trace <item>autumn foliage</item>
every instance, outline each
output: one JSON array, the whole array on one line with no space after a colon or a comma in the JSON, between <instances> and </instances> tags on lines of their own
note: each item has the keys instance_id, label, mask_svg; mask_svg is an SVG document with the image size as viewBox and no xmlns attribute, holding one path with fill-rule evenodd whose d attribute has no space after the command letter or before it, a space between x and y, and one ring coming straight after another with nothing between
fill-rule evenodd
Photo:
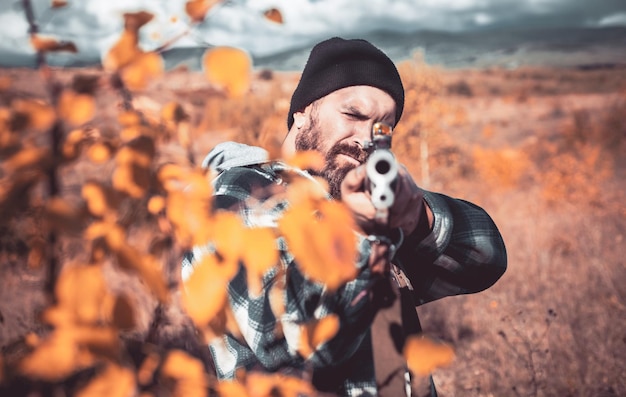
<instances>
[{"instance_id":1,"label":"autumn foliage","mask_svg":"<svg viewBox=\"0 0 626 397\"><path fill-rule=\"evenodd\" d=\"M303 273L332 292L355 276L356 243L351 215L340 203L325 200L322 183L295 176L284 193L293 204L275 227L248 227L236 214L212 210L212 174L198 166L196 144L209 130L220 138L235 138L248 143L264 144L275 159L278 155L276 137L284 132L285 95L274 85L249 100L255 78L251 57L241 49L217 46L207 50L202 59L203 72L210 90L193 93L190 100L202 103L194 114L187 103L171 99L151 113L137 105L136 97L166 74L159 51L139 48L139 32L153 17L146 12L124 14L124 30L103 61L104 72L93 75L77 73L72 81L61 83L48 68L42 68L42 79L50 88L47 98L9 97L0 104L0 222L4 260L25 268L46 270L45 305L37 325L19 338L17 354L6 348L0 356L0 387L22 387L36 392L48 386L64 394L120 396L147 393L202 397L210 392L225 396L314 395L315 391L306 379L251 371L230 382L218 382L202 358L181 347L159 345L158 328L168 329L168 311L179 311L192 331L187 336L202 345L226 332L241 335L227 301L227 284L244 265L250 292L256 296L264 287L263 276L274 269L278 278L271 286L269 306L278 319L284 311L284 274L279 259L276 237L283 234ZM394 149L422 186L471 195L488 186L491 195L504 195L516 188L539 192L534 198L547 206L563 203L601 206L603 182L609 181L620 163L619 149L623 147L624 94L615 101L615 110L599 117L578 111L557 127L549 141L539 142L530 139L517 146L480 146L466 136L453 141L447 131L473 122L472 116L448 95L451 90L467 98L487 88L446 81L445 75L418 56L398 66L407 90L405 112L394 139ZM450 364L455 354L451 346L421 335L408 339L403 349L410 369L420 378ZM300 325L299 355L307 357L337 332L341 320L334 315ZM190 26L208 21L211 10L222 2L192 0L185 4ZM185 250L204 245L209 251L186 280L180 280L180 261ZM76 51L74 44L33 33L31 43L37 52ZM119 104L110 128L104 128L98 101L106 89L113 90ZM296 167L321 168L321 159L309 152L284 161ZM503 125L490 125L478 130L481 140L496 141ZM112 271L125 275L133 287L116 287L110 281ZM284 21L277 8L263 13L271 24ZM0 91L9 91L13 82L0 78ZM87 174L77 182L68 182L70 172ZM164 153L174 147L183 152L168 158ZM528 99L510 96L503 99L504 104ZM146 305L152 311L149 322L142 317ZM66 7L65 1L53 1L52 8ZM149 296L142 303L136 295ZM454 171L442 172L454 163Z\"/></svg>"}]
</instances>

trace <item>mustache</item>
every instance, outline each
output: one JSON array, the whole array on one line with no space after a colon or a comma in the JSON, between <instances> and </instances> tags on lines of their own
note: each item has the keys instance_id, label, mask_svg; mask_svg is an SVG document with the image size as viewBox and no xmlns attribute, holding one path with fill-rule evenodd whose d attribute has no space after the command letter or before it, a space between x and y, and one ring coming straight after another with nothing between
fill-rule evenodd
<instances>
[{"instance_id":1,"label":"mustache","mask_svg":"<svg viewBox=\"0 0 626 397\"><path fill-rule=\"evenodd\" d=\"M360 162L361 164L365 162L368 158L369 154L358 145L354 144L354 145L346 143L338 143L332 147L329 151L327 155L327 159L332 159L339 155L339 154L343 154L353 158Z\"/></svg>"}]
</instances>

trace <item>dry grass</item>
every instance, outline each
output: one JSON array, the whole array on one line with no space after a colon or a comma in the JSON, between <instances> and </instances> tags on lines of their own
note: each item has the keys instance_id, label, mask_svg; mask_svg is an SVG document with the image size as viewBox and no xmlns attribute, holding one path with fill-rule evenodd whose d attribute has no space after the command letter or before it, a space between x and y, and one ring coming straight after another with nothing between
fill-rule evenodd
<instances>
[{"instance_id":1,"label":"dry grass","mask_svg":"<svg viewBox=\"0 0 626 397\"><path fill-rule=\"evenodd\" d=\"M422 186L472 201L486 208L499 226L507 245L510 268L494 287L479 294L448 298L419 308L425 331L453 344L458 357L452 365L433 374L441 396L613 396L626 395L626 286L626 267L622 250L626 228L626 211L623 185L626 179L625 151L626 69L619 67L601 70L559 70L547 69L447 71L430 67L417 61L402 68L409 90L402 128L398 128L395 146L399 156ZM190 116L194 156L197 162L217 143L227 138L272 145L283 137L289 96L298 78L294 74L277 74L255 78L251 94L239 100L220 98L199 74L181 70L172 72L135 98L135 107L156 121L163 106L172 101L178 101ZM24 266L30 252L24 233L32 219L27 212L0 235L0 344L7 359L20 355L19 344L13 343L30 331L45 332L36 316L46 303L42 290L46 272ZM136 281L111 269L106 276L117 290L138 291L132 296L140 312L136 328L128 339L141 339L149 336L155 300ZM164 345L176 344L201 356L207 352L191 340L192 331L176 303L162 314L164 326L153 340ZM35 71L0 69L0 76L8 76L13 84L0 97L2 107L15 98L45 97ZM120 100L105 83L98 93L99 113L90 126L105 136L115 137L119 130L116 117ZM62 171L63 194L76 196L83 181L104 176L86 161L80 161ZM174 141L164 140L157 150L163 161L185 158L184 150ZM68 239L62 248L64 262L81 250L80 241ZM56 70L60 79L69 82L76 71ZM144 236L137 235L137 244L148 244Z\"/></svg>"}]
</instances>

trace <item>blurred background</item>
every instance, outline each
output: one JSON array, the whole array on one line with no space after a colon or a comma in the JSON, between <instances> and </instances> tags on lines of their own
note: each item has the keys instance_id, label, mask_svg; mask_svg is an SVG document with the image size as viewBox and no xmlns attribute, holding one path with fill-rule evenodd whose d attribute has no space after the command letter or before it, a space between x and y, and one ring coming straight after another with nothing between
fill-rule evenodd
<instances>
[{"instance_id":1,"label":"blurred background","mask_svg":"<svg viewBox=\"0 0 626 397\"><path fill-rule=\"evenodd\" d=\"M407 93L405 111L394 135L394 150L422 187L472 201L487 210L501 230L508 249L509 269L496 286L475 295L447 298L418 308L425 333L452 344L457 354L454 363L433 373L441 396L626 396L626 263L624 259L626 213L626 3L621 0L451 0L281 0L225 1L214 6L203 21L191 27L182 1L80 0L52 10L48 0L33 0L33 11L40 33L75 42L78 52L47 54L56 79L69 86L79 74L109 80L99 63L123 32L123 13L146 9L155 17L140 30L140 46L148 52L175 38L163 53L166 72L132 95L132 107L154 126L162 126L164 106L177 102L187 117L192 156L199 160L216 144L226 139L271 146L284 137L289 100L311 46L322 39L335 36L367 38L388 53L398 65ZM30 332L45 334L37 315L46 304L44 289L46 274L41 268L24 266L29 257L29 226L36 225L26 212L15 225L5 222L0 228L0 342L6 363L21 355L15 344ZM0 0L0 99L4 110L25 99L40 101L49 97L41 77L34 69L36 56L29 42L29 27L21 1ZM253 76L247 95L235 98L225 96L204 77L201 55L210 46L235 46L248 52L254 65ZM102 83L96 95L97 113L82 126L114 143L128 129L118 117L121 95L107 83ZM136 322L132 337L139 340L150 333L156 300L136 282L110 268L106 277L116 291L132 291ZM110 161L102 171L80 155L72 166L61 169L61 192L77 200L85 181L110 175ZM184 313L171 309L164 314L167 318L161 342L191 338L184 331ZM182 142L160 137L156 147L157 157L181 163L188 160ZM64 257L70 259L85 247L69 238ZM19 138L39 143L42 137L32 130ZM2 208L2 214L13 214L13 208ZM146 241L138 231L136 241Z\"/></svg>"}]
</instances>

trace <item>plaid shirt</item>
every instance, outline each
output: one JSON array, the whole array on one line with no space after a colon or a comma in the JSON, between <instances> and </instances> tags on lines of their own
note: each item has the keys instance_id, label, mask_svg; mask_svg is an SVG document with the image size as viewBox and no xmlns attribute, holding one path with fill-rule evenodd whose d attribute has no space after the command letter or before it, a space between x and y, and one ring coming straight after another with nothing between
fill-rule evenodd
<instances>
[{"instance_id":1,"label":"plaid shirt","mask_svg":"<svg viewBox=\"0 0 626 397\"><path fill-rule=\"evenodd\" d=\"M238 368L302 373L313 368L313 381L324 385L326 377L341 379L333 391L346 396L377 395L369 327L375 313L362 298L356 306L350 303L368 284L370 274L367 264L370 251L370 241L359 238L359 258L355 265L360 270L357 277L332 294L327 293L323 286L308 279L301 273L283 239L279 238L280 261L289 276L285 278L285 313L277 319L269 306L269 293L272 283L276 282L277 268L264 275L264 291L259 297L251 297L248 292L244 267L229 284L229 302L244 340L228 334L210 344L218 377L222 379L233 379ZM413 287L414 300L418 305L447 296L477 292L490 287L506 270L506 251L500 234L489 216L480 208L468 202L425 191L424 197L435 217L431 233L422 239L412 235L406 236L393 260L407 275ZM230 142L218 145L207 157L203 165L220 173L214 182L214 208L237 211L247 226L274 226L289 204L282 200L273 200L269 192L271 187L284 183L281 175L288 168L280 162L267 162L265 152L260 149ZM340 314L341 322L339 331L331 340L323 344L309 357L302 357L297 352L301 324L324 317L331 313ZM193 266L206 249L197 246L183 258L183 278L193 270ZM305 171L289 169L307 178ZM275 332L278 321L282 327L282 333ZM262 211L258 211L259 203L264 203Z\"/></svg>"}]
</instances>

